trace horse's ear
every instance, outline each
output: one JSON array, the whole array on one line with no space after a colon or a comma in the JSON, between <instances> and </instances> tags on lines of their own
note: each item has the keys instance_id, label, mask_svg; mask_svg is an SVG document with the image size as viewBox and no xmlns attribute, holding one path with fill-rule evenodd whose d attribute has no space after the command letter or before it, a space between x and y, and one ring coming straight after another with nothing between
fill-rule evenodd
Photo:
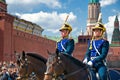
<instances>
[{"instance_id":1,"label":"horse's ear","mask_svg":"<svg viewBox=\"0 0 120 80\"><path fill-rule=\"evenodd\" d=\"M47 48L47 52L50 56L51 54Z\"/></svg>"},{"instance_id":2,"label":"horse's ear","mask_svg":"<svg viewBox=\"0 0 120 80\"><path fill-rule=\"evenodd\" d=\"M25 56L25 51L22 51L23 56Z\"/></svg>"},{"instance_id":3,"label":"horse's ear","mask_svg":"<svg viewBox=\"0 0 120 80\"><path fill-rule=\"evenodd\" d=\"M17 58L16 62L19 67L20 65L20 60L18 59Z\"/></svg>"},{"instance_id":4,"label":"horse's ear","mask_svg":"<svg viewBox=\"0 0 120 80\"><path fill-rule=\"evenodd\" d=\"M57 48L56 51L57 55L59 52L59 50Z\"/></svg>"},{"instance_id":5,"label":"horse's ear","mask_svg":"<svg viewBox=\"0 0 120 80\"><path fill-rule=\"evenodd\" d=\"M59 50L57 48L56 50L56 54L58 57L59 54Z\"/></svg>"},{"instance_id":6,"label":"horse's ear","mask_svg":"<svg viewBox=\"0 0 120 80\"><path fill-rule=\"evenodd\" d=\"M22 59L25 60L25 51L22 51Z\"/></svg>"}]
</instances>

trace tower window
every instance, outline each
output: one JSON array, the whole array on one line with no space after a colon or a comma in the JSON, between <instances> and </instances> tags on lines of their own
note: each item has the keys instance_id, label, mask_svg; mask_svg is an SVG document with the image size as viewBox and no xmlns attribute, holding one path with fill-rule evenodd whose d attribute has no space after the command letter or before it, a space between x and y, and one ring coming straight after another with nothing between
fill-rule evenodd
<instances>
[{"instance_id":1,"label":"tower window","mask_svg":"<svg viewBox=\"0 0 120 80\"><path fill-rule=\"evenodd\" d=\"M86 39L84 39L84 42L86 42Z\"/></svg>"},{"instance_id":2,"label":"tower window","mask_svg":"<svg viewBox=\"0 0 120 80\"><path fill-rule=\"evenodd\" d=\"M83 42L82 39L79 39L79 42Z\"/></svg>"}]
</instances>

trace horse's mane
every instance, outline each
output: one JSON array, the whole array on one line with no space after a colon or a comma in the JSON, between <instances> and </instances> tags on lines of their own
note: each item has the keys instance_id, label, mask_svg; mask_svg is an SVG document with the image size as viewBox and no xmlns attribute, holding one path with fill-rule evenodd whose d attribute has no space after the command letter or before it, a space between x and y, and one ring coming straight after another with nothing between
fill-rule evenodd
<instances>
[{"instance_id":1,"label":"horse's mane","mask_svg":"<svg viewBox=\"0 0 120 80\"><path fill-rule=\"evenodd\" d=\"M28 57L29 56L33 57L39 60L44 62L46 64L47 61L48 60L43 57L35 53L26 53Z\"/></svg>"},{"instance_id":2,"label":"horse's mane","mask_svg":"<svg viewBox=\"0 0 120 80\"><path fill-rule=\"evenodd\" d=\"M61 53L60 54L64 55L64 56L72 61L74 61L72 62L79 66L84 67L86 65L84 64L79 60L67 54Z\"/></svg>"}]
</instances>

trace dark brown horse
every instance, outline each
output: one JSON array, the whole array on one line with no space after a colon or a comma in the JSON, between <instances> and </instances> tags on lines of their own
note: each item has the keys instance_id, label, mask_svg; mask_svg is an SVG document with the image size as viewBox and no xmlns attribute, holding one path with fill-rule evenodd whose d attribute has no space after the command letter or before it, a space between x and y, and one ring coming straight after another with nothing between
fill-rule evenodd
<instances>
[{"instance_id":1,"label":"dark brown horse","mask_svg":"<svg viewBox=\"0 0 120 80\"><path fill-rule=\"evenodd\" d=\"M21 80L28 80L28 78L30 78L32 74L33 76L32 77L35 76L36 76L36 79L34 80L43 80L44 76L44 73L46 69L46 64L47 60L43 57L37 54L33 53L26 53L23 51L22 55L20 55L17 59L17 65L18 63L20 77L18 78ZM31 80L33 80L32 78Z\"/></svg>"},{"instance_id":2,"label":"dark brown horse","mask_svg":"<svg viewBox=\"0 0 120 80\"><path fill-rule=\"evenodd\" d=\"M58 53L53 53L55 54L49 53L50 55L47 61L47 68L45 74L44 80L50 80L54 79L59 80L91 80L89 76L89 71L86 69L88 69L87 66L80 61L71 56L67 55L68 54Z\"/></svg>"}]
</instances>

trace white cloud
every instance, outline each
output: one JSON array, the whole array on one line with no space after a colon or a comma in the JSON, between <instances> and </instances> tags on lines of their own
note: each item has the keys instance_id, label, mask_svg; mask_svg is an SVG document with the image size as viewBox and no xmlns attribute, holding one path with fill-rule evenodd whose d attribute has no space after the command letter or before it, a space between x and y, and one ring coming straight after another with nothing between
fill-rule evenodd
<instances>
[{"instance_id":1,"label":"white cloud","mask_svg":"<svg viewBox=\"0 0 120 80\"><path fill-rule=\"evenodd\" d=\"M57 0L6 0L7 4L12 5L21 5L19 6L20 8L22 4L22 6L25 5L27 6L25 7L30 6L28 7L32 8L32 6L37 5L44 4L50 7L54 8L59 7L57 8L61 8L61 5L59 1Z\"/></svg>"},{"instance_id":2,"label":"white cloud","mask_svg":"<svg viewBox=\"0 0 120 80\"><path fill-rule=\"evenodd\" d=\"M114 14L119 13L119 11L115 9L112 9L112 12L116 13Z\"/></svg>"},{"instance_id":3,"label":"white cloud","mask_svg":"<svg viewBox=\"0 0 120 80\"><path fill-rule=\"evenodd\" d=\"M22 19L26 19L24 20L30 21L34 23L38 24L47 31L54 33L56 33L60 30L59 29L64 22L65 19L68 14L69 14L69 16L68 21L71 25L73 21L74 22L76 19L76 17L72 12L68 13L61 13L59 14L56 12L49 13L41 11L37 13L33 13L29 14L31 13L25 14L21 14L17 13L15 14L21 18Z\"/></svg>"},{"instance_id":4,"label":"white cloud","mask_svg":"<svg viewBox=\"0 0 120 80\"><path fill-rule=\"evenodd\" d=\"M101 7L102 7L113 4L117 2L117 0L101 0L100 3L101 3Z\"/></svg>"},{"instance_id":5,"label":"white cloud","mask_svg":"<svg viewBox=\"0 0 120 80\"><path fill-rule=\"evenodd\" d=\"M116 15L112 16L109 16L108 19L108 23L105 24L106 29L109 42L110 40L110 43L112 38L114 27L114 23ZM120 22L120 13L118 16L119 24Z\"/></svg>"}]
</instances>

